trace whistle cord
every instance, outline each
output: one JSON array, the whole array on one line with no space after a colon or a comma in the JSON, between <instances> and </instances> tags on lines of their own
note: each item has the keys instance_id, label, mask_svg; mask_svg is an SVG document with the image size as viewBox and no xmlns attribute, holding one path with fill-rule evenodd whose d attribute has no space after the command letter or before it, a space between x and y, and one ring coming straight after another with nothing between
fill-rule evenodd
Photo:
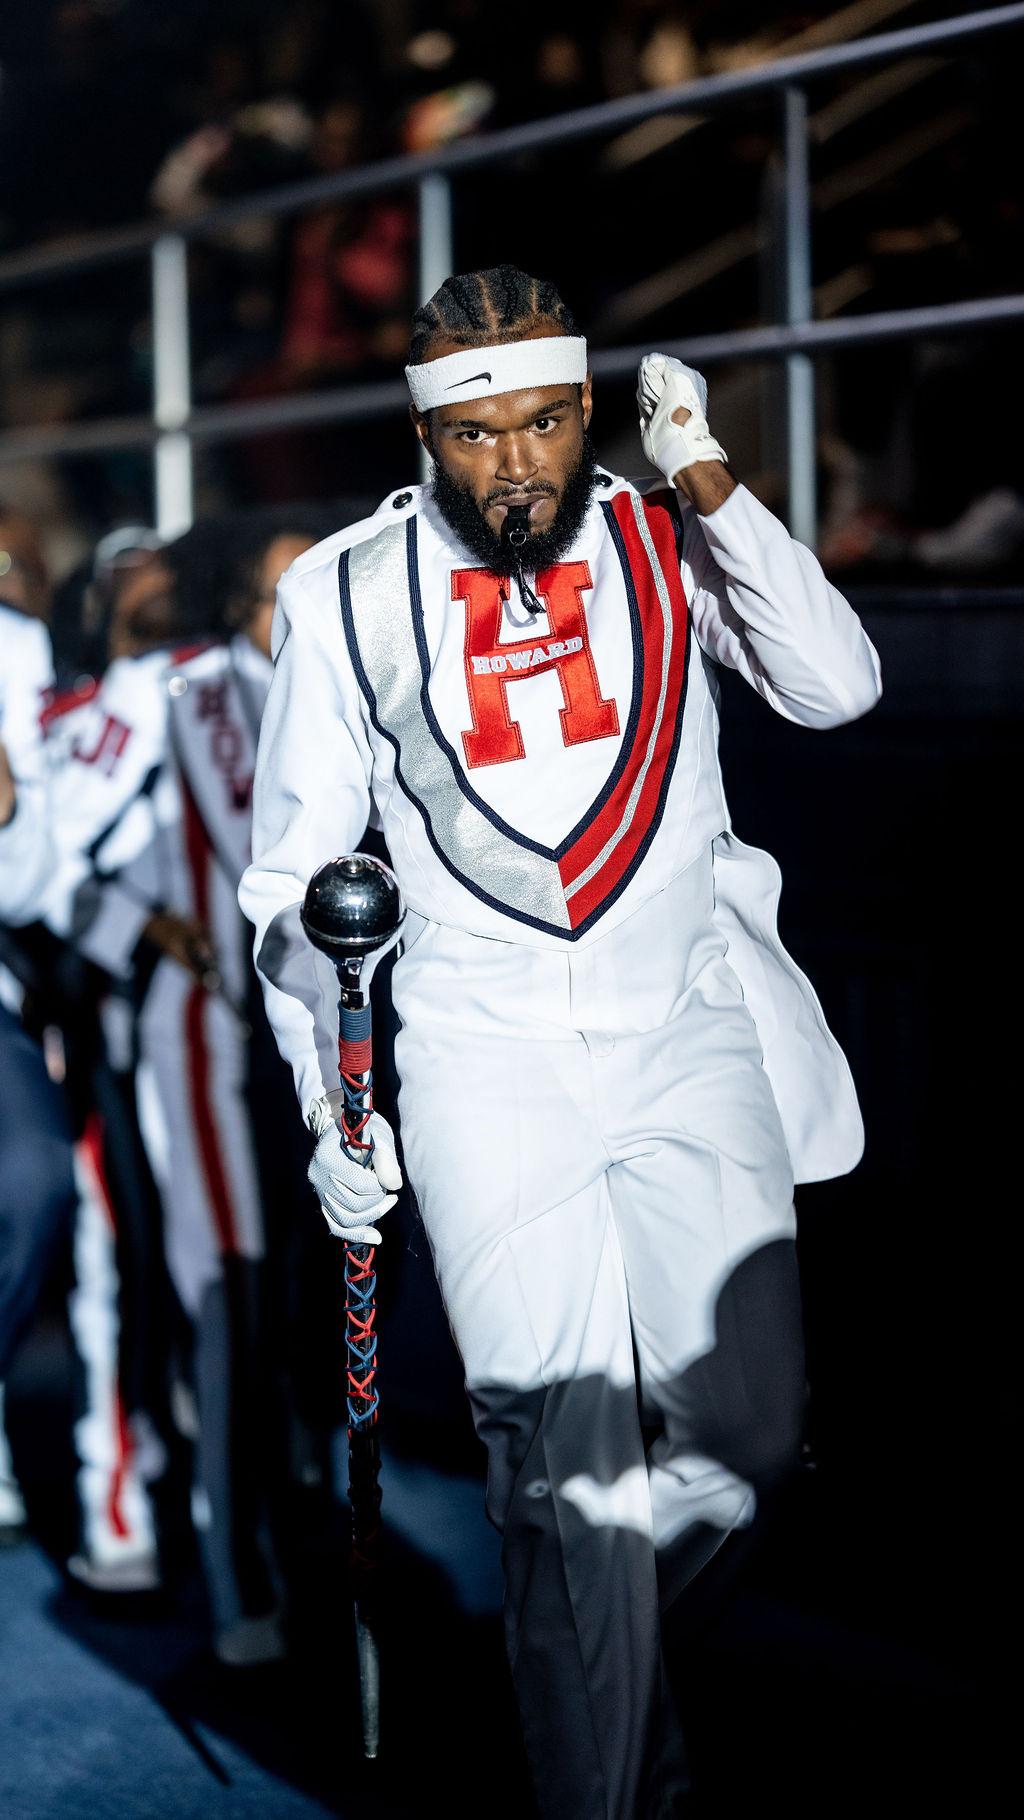
<instances>
[{"instance_id":1,"label":"whistle cord","mask_svg":"<svg viewBox=\"0 0 1024 1820\"><path fill-rule=\"evenodd\" d=\"M522 557L522 551L528 540L530 507L521 505L508 507L502 529L502 541L511 558L511 568L518 587L523 606L533 616L545 611L544 605L526 581Z\"/></svg>"},{"instance_id":2,"label":"whistle cord","mask_svg":"<svg viewBox=\"0 0 1024 1820\"><path fill-rule=\"evenodd\" d=\"M532 616L545 611L544 605L527 583L524 572L521 565L516 565L514 575L523 605Z\"/></svg>"}]
</instances>

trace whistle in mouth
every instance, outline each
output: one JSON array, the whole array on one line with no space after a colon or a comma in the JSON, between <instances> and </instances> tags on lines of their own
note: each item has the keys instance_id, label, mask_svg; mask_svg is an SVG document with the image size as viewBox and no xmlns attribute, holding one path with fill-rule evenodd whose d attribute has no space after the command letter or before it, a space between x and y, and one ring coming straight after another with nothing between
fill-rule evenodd
<instances>
[{"instance_id":1,"label":"whistle in mouth","mask_svg":"<svg viewBox=\"0 0 1024 1820\"><path fill-rule=\"evenodd\" d=\"M502 527L502 541L516 550L520 550L525 544L529 535L530 506L521 504L508 507Z\"/></svg>"}]
</instances>

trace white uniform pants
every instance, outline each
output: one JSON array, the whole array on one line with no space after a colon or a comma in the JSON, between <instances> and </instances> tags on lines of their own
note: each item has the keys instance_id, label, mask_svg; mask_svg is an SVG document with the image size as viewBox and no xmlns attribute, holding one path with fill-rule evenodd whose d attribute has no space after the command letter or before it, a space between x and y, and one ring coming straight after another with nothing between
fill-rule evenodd
<instances>
[{"instance_id":1,"label":"white uniform pants","mask_svg":"<svg viewBox=\"0 0 1024 1820\"><path fill-rule=\"evenodd\" d=\"M193 1366L198 1415L193 1509L216 1628L224 1632L244 1617L264 1615L276 1602L268 1512L268 1488L277 1463L267 1445L268 1397L265 1340L264 1225L247 1101L248 1032L222 998L208 994L174 961L164 960L155 971L140 1018L139 1117L150 1163L161 1197L168 1268L181 1304L194 1327Z\"/></svg>"},{"instance_id":2,"label":"white uniform pants","mask_svg":"<svg viewBox=\"0 0 1024 1820\"><path fill-rule=\"evenodd\" d=\"M671 1813L678 1788L661 1687L659 1613L736 1525L751 1521L758 1494L796 1460L804 1384L789 1159L754 1028L712 919L713 881L710 852L614 933L581 952L554 953L480 939L415 919L394 977L404 1150L489 1463L488 1510L503 1532L508 1646L540 1811L566 1820L625 1820Z\"/></svg>"},{"instance_id":3,"label":"white uniform pants","mask_svg":"<svg viewBox=\"0 0 1024 1820\"><path fill-rule=\"evenodd\" d=\"M74 1227L75 1285L69 1299L69 1320L82 1368L84 1407L75 1424L75 1445L79 1463L78 1484L84 1552L90 1561L107 1568L127 1559L156 1554L156 1536L146 1480L164 1468L163 1450L140 1411L130 1421L121 1392L119 1345L121 1324L117 1240L117 1213L108 1186L103 1156L103 1128L100 1114L92 1112L75 1147L74 1168L78 1199ZM139 1460L139 1431L150 1440L149 1461Z\"/></svg>"}]
</instances>

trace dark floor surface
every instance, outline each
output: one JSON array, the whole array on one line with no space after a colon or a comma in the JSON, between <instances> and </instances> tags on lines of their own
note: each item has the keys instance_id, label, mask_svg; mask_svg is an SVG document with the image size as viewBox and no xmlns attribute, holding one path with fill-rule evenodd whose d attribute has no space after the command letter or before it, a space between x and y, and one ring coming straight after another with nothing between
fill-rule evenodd
<instances>
[{"instance_id":1,"label":"dark floor surface","mask_svg":"<svg viewBox=\"0 0 1024 1820\"><path fill-rule=\"evenodd\" d=\"M90 1599L70 1587L54 1557L63 1548L59 1454L25 1444L26 1424L56 1428L52 1371L39 1372L55 1343L44 1331L22 1364L13 1435L31 1468L25 1488L51 1554L37 1541L0 1551L0 1811L5 1820L155 1820L259 1815L278 1820L315 1816L530 1815L500 1631L497 1543L484 1518L473 1461L449 1471L392 1451L383 1471L385 1511L382 1753L374 1766L361 1762L342 1508L317 1499L297 1508L290 1662L282 1668L226 1671L209 1654L202 1591L193 1563L181 1562L173 1593L128 1604ZM804 1469L759 1545L738 1562L730 1593L686 1635L670 1627L669 1650L690 1739L699 1814L725 1818L776 1809L789 1814L992 1814L998 1734L967 1612L983 1562L960 1550L955 1572L938 1572L951 1519L964 1510L963 1483L935 1513L930 1535L919 1533L895 1455L883 1445L858 1474L825 1465Z\"/></svg>"}]
</instances>

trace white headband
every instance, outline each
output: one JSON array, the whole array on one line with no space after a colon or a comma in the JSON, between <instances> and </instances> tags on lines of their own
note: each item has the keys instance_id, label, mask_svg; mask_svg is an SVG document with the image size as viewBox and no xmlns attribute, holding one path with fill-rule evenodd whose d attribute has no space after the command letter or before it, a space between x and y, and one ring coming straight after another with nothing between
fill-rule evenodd
<instances>
[{"instance_id":1,"label":"white headband","mask_svg":"<svg viewBox=\"0 0 1024 1820\"><path fill-rule=\"evenodd\" d=\"M584 337L557 336L535 338L464 350L438 359L404 368L414 404L422 413L437 406L546 385L583 382L587 375L587 345Z\"/></svg>"}]
</instances>

